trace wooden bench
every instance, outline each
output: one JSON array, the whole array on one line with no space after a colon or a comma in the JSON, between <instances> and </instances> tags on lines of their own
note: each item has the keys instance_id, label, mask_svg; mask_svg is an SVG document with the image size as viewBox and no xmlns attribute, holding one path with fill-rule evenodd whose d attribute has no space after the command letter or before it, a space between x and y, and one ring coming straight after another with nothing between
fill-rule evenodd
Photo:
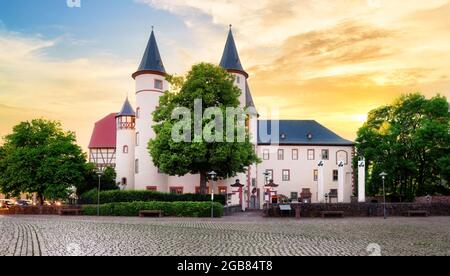
<instances>
[{"instance_id":1,"label":"wooden bench","mask_svg":"<svg viewBox=\"0 0 450 276\"><path fill-rule=\"evenodd\" d=\"M322 218L329 217L342 217L343 219L344 215L344 212L342 211L322 211L321 213L320 211Z\"/></svg>"},{"instance_id":2,"label":"wooden bench","mask_svg":"<svg viewBox=\"0 0 450 276\"><path fill-rule=\"evenodd\" d=\"M163 211L161 210L141 210L139 213L139 217L159 217L159 218L163 217Z\"/></svg>"},{"instance_id":3,"label":"wooden bench","mask_svg":"<svg viewBox=\"0 0 450 276\"><path fill-rule=\"evenodd\" d=\"M429 216L429 212L424 210L410 210L405 213L405 215L409 217L416 216L423 216L427 217Z\"/></svg>"},{"instance_id":4,"label":"wooden bench","mask_svg":"<svg viewBox=\"0 0 450 276\"><path fill-rule=\"evenodd\" d=\"M77 209L73 208L74 209L60 209L59 211L59 215L63 216L68 215L72 215L79 216L81 212L81 209Z\"/></svg>"}]
</instances>

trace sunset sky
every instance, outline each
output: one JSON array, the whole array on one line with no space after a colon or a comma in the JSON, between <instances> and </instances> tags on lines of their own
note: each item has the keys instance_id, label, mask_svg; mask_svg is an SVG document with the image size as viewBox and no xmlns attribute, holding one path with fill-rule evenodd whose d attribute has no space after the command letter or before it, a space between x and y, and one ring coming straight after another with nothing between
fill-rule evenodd
<instances>
[{"instance_id":1,"label":"sunset sky","mask_svg":"<svg viewBox=\"0 0 450 276\"><path fill-rule=\"evenodd\" d=\"M0 137L10 133L12 126L24 120L42 117L61 121L65 129L76 131L80 146L86 149L94 122L112 112L118 112L127 94L134 105L134 84L131 74L137 69L153 24L166 71L183 75L193 64L204 61L218 63L221 57L229 24L233 24L233 29L243 65L250 76L249 80L256 106L264 111L267 107L278 108L280 119L315 119L347 139L353 139L371 109L390 102L403 93L419 91L430 97L439 93L450 98L450 1L438 0L417 0L403 1L381 0L269 0L253 1L229 0L81 0L82 8L68 8L65 0L0 0Z\"/></svg>"}]
</instances>

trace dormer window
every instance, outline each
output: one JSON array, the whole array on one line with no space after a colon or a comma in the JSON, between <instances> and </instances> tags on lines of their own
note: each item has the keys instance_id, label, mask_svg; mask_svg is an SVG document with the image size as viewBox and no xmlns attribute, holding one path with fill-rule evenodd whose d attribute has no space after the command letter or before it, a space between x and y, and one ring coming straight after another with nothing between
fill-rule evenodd
<instances>
[{"instance_id":1,"label":"dormer window","mask_svg":"<svg viewBox=\"0 0 450 276\"><path fill-rule=\"evenodd\" d=\"M313 138L313 134L312 133L308 133L307 138L308 140L312 140Z\"/></svg>"},{"instance_id":2,"label":"dormer window","mask_svg":"<svg viewBox=\"0 0 450 276\"><path fill-rule=\"evenodd\" d=\"M281 140L286 140L287 136L285 133L282 133L280 136Z\"/></svg>"},{"instance_id":3,"label":"dormer window","mask_svg":"<svg viewBox=\"0 0 450 276\"><path fill-rule=\"evenodd\" d=\"M163 81L161 80L155 80L154 87L154 88L159 90L163 90Z\"/></svg>"}]
</instances>

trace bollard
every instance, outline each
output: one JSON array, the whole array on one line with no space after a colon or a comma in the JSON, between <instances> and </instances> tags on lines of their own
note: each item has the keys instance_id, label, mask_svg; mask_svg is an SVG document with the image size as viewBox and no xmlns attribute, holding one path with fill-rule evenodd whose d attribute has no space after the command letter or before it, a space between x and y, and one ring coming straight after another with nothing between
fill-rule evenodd
<instances>
[{"instance_id":1,"label":"bollard","mask_svg":"<svg viewBox=\"0 0 450 276\"><path fill-rule=\"evenodd\" d=\"M296 219L301 219L301 211L300 207L298 207L294 210L297 210L295 211L296 213Z\"/></svg>"}]
</instances>

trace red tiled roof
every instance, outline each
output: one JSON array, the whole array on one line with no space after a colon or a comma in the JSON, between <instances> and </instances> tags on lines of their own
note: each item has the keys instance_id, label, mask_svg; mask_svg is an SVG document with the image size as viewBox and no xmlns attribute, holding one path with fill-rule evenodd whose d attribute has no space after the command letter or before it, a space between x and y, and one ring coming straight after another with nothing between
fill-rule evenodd
<instances>
[{"instance_id":1,"label":"red tiled roof","mask_svg":"<svg viewBox=\"0 0 450 276\"><path fill-rule=\"evenodd\" d=\"M111 113L111 114L102 119L95 123L95 126L91 138L89 145L89 148L116 148L116 113Z\"/></svg>"}]
</instances>

